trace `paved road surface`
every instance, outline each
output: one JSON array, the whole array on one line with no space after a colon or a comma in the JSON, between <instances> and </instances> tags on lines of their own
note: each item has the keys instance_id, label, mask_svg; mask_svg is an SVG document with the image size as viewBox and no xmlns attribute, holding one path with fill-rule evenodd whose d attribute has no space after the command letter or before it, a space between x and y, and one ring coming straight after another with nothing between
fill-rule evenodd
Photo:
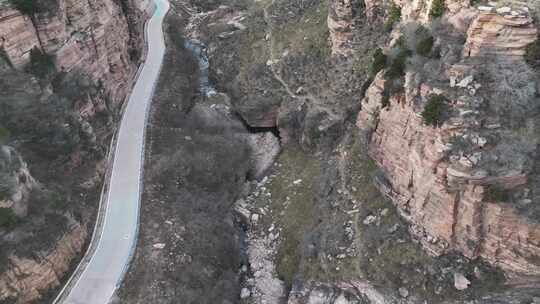
<instances>
[{"instance_id":1,"label":"paved road surface","mask_svg":"<svg viewBox=\"0 0 540 304\"><path fill-rule=\"evenodd\" d=\"M153 16L147 24L147 35L148 51L146 60L132 92L120 125L107 201L102 203L106 209L100 237L95 239L98 243L93 255L88 264L82 270L80 276L75 276L70 288L66 289L59 302L65 304L104 304L108 303L124 275L136 244L138 225L143 159L144 139L144 132L146 125L146 115L160 70L165 50L162 26L163 19L169 8L168 0L155 0L156 8Z\"/></svg>"}]
</instances>

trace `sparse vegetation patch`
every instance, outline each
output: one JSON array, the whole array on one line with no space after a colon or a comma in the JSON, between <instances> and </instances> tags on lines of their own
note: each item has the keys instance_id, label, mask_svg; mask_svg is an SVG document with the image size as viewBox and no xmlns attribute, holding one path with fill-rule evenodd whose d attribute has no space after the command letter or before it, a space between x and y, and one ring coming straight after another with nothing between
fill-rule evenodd
<instances>
[{"instance_id":1,"label":"sparse vegetation patch","mask_svg":"<svg viewBox=\"0 0 540 304\"><path fill-rule=\"evenodd\" d=\"M507 202L510 198L509 192L501 187L497 185L490 185L485 189L484 198L487 200L491 202Z\"/></svg>"},{"instance_id":2,"label":"sparse vegetation patch","mask_svg":"<svg viewBox=\"0 0 540 304\"><path fill-rule=\"evenodd\" d=\"M424 38L419 41L416 46L416 52L420 55L426 57L430 55L434 44L434 38L431 36Z\"/></svg>"},{"instance_id":3,"label":"sparse vegetation patch","mask_svg":"<svg viewBox=\"0 0 540 304\"><path fill-rule=\"evenodd\" d=\"M442 123L445 110L447 106L445 97L441 95L433 95L429 97L429 98L421 115L422 115L425 124L430 125L436 127Z\"/></svg>"},{"instance_id":4,"label":"sparse vegetation patch","mask_svg":"<svg viewBox=\"0 0 540 304\"><path fill-rule=\"evenodd\" d=\"M441 17L444 13L445 9L445 0L433 0L432 6L430 12L430 16L433 18L437 18Z\"/></svg>"},{"instance_id":5,"label":"sparse vegetation patch","mask_svg":"<svg viewBox=\"0 0 540 304\"><path fill-rule=\"evenodd\" d=\"M537 42L532 43L527 46L526 51L525 58L528 64L533 67L540 67L540 40L535 41Z\"/></svg>"},{"instance_id":6,"label":"sparse vegetation patch","mask_svg":"<svg viewBox=\"0 0 540 304\"><path fill-rule=\"evenodd\" d=\"M273 180L269 187L271 193L276 196L272 198L279 202L285 201L289 198L290 202L284 211L281 221L283 229L283 240L278 249L276 260L278 273L283 280L291 287L294 276L301 270L300 264L302 256L302 245L305 235L310 229L314 223L315 215L315 191L318 176L321 174L318 159L306 156L302 151L292 148L280 156L281 168L283 177ZM296 185L292 182L296 181L302 181Z\"/></svg>"},{"instance_id":7,"label":"sparse vegetation patch","mask_svg":"<svg viewBox=\"0 0 540 304\"><path fill-rule=\"evenodd\" d=\"M33 16L34 14L43 12L47 11L51 11L51 12L55 11L58 5L57 0L8 0L8 2L23 14L29 16Z\"/></svg>"},{"instance_id":8,"label":"sparse vegetation patch","mask_svg":"<svg viewBox=\"0 0 540 304\"><path fill-rule=\"evenodd\" d=\"M383 52L381 48L378 48L373 55L373 58L371 66L371 75L373 76L386 67L387 61L387 57Z\"/></svg>"},{"instance_id":9,"label":"sparse vegetation patch","mask_svg":"<svg viewBox=\"0 0 540 304\"><path fill-rule=\"evenodd\" d=\"M394 24L400 20L401 18L401 8L398 6L393 2L392 1L389 11L387 19L384 25L384 30L389 31L393 28Z\"/></svg>"},{"instance_id":10,"label":"sparse vegetation patch","mask_svg":"<svg viewBox=\"0 0 540 304\"><path fill-rule=\"evenodd\" d=\"M44 78L46 77L55 71L54 61L52 56L48 55L37 47L34 47L30 52L30 63L28 68L29 72L40 78Z\"/></svg>"},{"instance_id":11,"label":"sparse vegetation patch","mask_svg":"<svg viewBox=\"0 0 540 304\"><path fill-rule=\"evenodd\" d=\"M26 15L32 15L37 11L37 7L38 7L35 1L33 0L9 0L9 3L22 13Z\"/></svg>"},{"instance_id":12,"label":"sparse vegetation patch","mask_svg":"<svg viewBox=\"0 0 540 304\"><path fill-rule=\"evenodd\" d=\"M327 5L325 1L321 1L320 5L309 7L298 21L292 21L279 25L272 33L274 54L281 54L286 48L294 53L302 53L310 56L314 58L323 59L327 57L331 54L331 49L329 41L329 31L326 22L328 11Z\"/></svg>"},{"instance_id":13,"label":"sparse vegetation patch","mask_svg":"<svg viewBox=\"0 0 540 304\"><path fill-rule=\"evenodd\" d=\"M404 46L402 45L397 47L397 53L390 63L390 65L385 74L386 79L391 80L396 79L405 75L405 73L407 58L411 55L411 51Z\"/></svg>"},{"instance_id":14,"label":"sparse vegetation patch","mask_svg":"<svg viewBox=\"0 0 540 304\"><path fill-rule=\"evenodd\" d=\"M17 222L17 218L13 210L9 208L0 208L0 227L9 229L13 227L16 223Z\"/></svg>"}]
</instances>

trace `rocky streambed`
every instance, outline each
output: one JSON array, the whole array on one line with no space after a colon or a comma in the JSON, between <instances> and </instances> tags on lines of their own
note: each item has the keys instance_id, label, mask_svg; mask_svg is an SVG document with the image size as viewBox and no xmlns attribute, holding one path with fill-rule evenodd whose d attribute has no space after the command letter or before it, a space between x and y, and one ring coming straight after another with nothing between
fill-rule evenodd
<instances>
[{"instance_id":1,"label":"rocky streambed","mask_svg":"<svg viewBox=\"0 0 540 304\"><path fill-rule=\"evenodd\" d=\"M199 41L186 39L184 41L183 47L191 52L194 58L196 58L198 62L199 88L201 95L208 97L217 93L215 89L211 84L209 78L209 62L207 52L207 47Z\"/></svg>"}]
</instances>

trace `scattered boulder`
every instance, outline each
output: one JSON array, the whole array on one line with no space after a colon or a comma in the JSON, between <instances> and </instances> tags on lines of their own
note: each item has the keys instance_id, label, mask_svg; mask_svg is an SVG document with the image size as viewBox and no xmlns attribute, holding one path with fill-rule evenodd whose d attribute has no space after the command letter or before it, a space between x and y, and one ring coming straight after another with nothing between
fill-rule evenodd
<instances>
[{"instance_id":1,"label":"scattered boulder","mask_svg":"<svg viewBox=\"0 0 540 304\"><path fill-rule=\"evenodd\" d=\"M460 82L456 84L456 86L462 88L466 88L473 82L474 78L472 75L470 75L461 80Z\"/></svg>"},{"instance_id":2,"label":"scattered boulder","mask_svg":"<svg viewBox=\"0 0 540 304\"><path fill-rule=\"evenodd\" d=\"M155 243L157 244L153 244L153 248L156 249L160 250L165 248L166 244L162 243Z\"/></svg>"},{"instance_id":3,"label":"scattered boulder","mask_svg":"<svg viewBox=\"0 0 540 304\"><path fill-rule=\"evenodd\" d=\"M458 290L462 291L467 289L471 283L464 275L458 272L457 272L455 273L454 274L454 287Z\"/></svg>"},{"instance_id":4,"label":"scattered boulder","mask_svg":"<svg viewBox=\"0 0 540 304\"><path fill-rule=\"evenodd\" d=\"M245 299L250 297L251 295L251 291L247 288L242 288L241 290L240 297L241 299Z\"/></svg>"},{"instance_id":5,"label":"scattered boulder","mask_svg":"<svg viewBox=\"0 0 540 304\"><path fill-rule=\"evenodd\" d=\"M259 214L255 213L251 215L251 223L255 225L256 224L258 223L260 216Z\"/></svg>"},{"instance_id":6,"label":"scattered boulder","mask_svg":"<svg viewBox=\"0 0 540 304\"><path fill-rule=\"evenodd\" d=\"M400 287L398 290L399 293L401 297L406 298L409 296L409 290L404 287Z\"/></svg>"},{"instance_id":7,"label":"scattered boulder","mask_svg":"<svg viewBox=\"0 0 540 304\"><path fill-rule=\"evenodd\" d=\"M372 215L370 215L366 217L363 222L364 225L370 225L376 221L377 221L377 217Z\"/></svg>"}]
</instances>

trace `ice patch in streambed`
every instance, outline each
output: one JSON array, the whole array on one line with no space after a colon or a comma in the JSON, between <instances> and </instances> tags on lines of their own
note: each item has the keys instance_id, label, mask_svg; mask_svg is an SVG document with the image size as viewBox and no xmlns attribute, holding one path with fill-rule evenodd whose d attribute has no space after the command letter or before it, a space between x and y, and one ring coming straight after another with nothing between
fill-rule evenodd
<instances>
[{"instance_id":1,"label":"ice patch in streambed","mask_svg":"<svg viewBox=\"0 0 540 304\"><path fill-rule=\"evenodd\" d=\"M199 89L201 93L205 96L211 96L217 93L214 87L210 84L209 77L209 62L207 52L207 47L199 41L186 39L184 42L184 47L192 52L197 59L198 60L200 76L199 77Z\"/></svg>"}]
</instances>

